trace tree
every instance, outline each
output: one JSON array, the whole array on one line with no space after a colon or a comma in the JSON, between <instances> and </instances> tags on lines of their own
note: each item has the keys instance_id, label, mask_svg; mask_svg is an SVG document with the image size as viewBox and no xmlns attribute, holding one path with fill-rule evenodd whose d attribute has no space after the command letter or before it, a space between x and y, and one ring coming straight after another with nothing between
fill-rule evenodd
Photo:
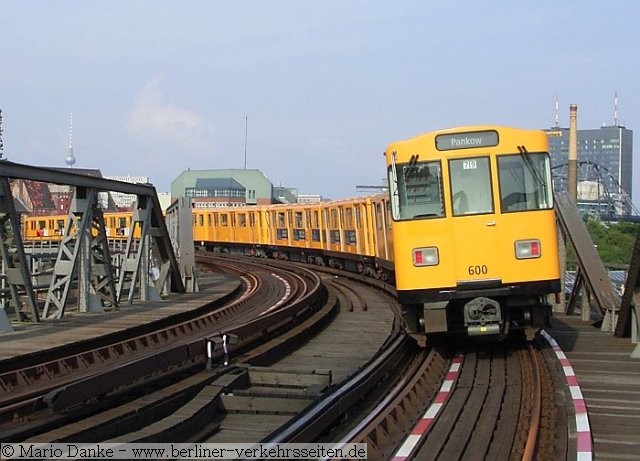
<instances>
[{"instance_id":1,"label":"tree","mask_svg":"<svg viewBox=\"0 0 640 461\"><path fill-rule=\"evenodd\" d=\"M638 224L628 223L621 223L605 225L596 218L589 217L586 222L586 226L599 255L605 266L614 267L619 267L628 266L630 259L640 227Z\"/></svg>"}]
</instances>

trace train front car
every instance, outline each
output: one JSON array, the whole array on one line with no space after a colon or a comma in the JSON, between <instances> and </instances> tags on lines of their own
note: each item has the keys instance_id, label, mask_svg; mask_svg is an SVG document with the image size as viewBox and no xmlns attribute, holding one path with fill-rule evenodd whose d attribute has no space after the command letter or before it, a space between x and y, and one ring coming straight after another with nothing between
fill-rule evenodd
<instances>
[{"instance_id":1,"label":"train front car","mask_svg":"<svg viewBox=\"0 0 640 461\"><path fill-rule=\"evenodd\" d=\"M406 330L424 346L427 334L452 333L467 335L505 335L513 329L525 329L529 334L544 326L552 310L546 296L560 291L560 276L557 234L547 137L544 132L492 126L472 126L434 132L390 145L385 153L388 169L397 298L404 307Z\"/></svg>"}]
</instances>

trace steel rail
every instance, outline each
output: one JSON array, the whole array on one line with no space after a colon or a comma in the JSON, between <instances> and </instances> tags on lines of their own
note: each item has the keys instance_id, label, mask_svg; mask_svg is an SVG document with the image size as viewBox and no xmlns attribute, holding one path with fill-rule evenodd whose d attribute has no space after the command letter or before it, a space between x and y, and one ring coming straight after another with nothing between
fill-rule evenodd
<instances>
[{"instance_id":1,"label":"steel rail","mask_svg":"<svg viewBox=\"0 0 640 461\"><path fill-rule=\"evenodd\" d=\"M319 435L335 423L336 418L342 415L345 411L378 383L384 374L399 361L407 347L411 344L411 340L405 335L397 333L389 341L388 345L379 355L375 357L356 374L343 385L335 389L322 400L313 405L283 426L279 430L262 440L263 443L300 443L315 439Z\"/></svg>"},{"instance_id":2,"label":"steel rail","mask_svg":"<svg viewBox=\"0 0 640 461\"><path fill-rule=\"evenodd\" d=\"M532 369L533 391L532 400L533 400L531 412L529 430L522 458L523 461L533 461L536 457L536 450L538 442L538 436L541 418L541 374L539 365L535 350L533 346L529 343L528 348Z\"/></svg>"}]
</instances>

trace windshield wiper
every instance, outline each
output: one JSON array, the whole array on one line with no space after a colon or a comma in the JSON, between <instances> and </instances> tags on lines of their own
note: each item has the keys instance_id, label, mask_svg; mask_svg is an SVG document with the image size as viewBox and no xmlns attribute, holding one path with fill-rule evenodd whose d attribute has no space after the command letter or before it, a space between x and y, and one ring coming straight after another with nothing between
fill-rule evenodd
<instances>
[{"instance_id":1,"label":"windshield wiper","mask_svg":"<svg viewBox=\"0 0 640 461\"><path fill-rule=\"evenodd\" d=\"M540 188L546 188L545 183L539 175L539 173L535 167L532 159L525 146L523 145L517 147L523 160L526 166L534 180Z\"/></svg>"}]
</instances>

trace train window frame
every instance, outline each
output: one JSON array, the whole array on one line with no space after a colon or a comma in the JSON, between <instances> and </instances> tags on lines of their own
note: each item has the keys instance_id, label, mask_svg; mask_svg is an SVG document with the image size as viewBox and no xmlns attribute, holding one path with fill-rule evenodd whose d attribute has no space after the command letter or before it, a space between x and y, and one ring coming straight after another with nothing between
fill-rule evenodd
<instances>
[{"instance_id":1,"label":"train window frame","mask_svg":"<svg viewBox=\"0 0 640 461\"><path fill-rule=\"evenodd\" d=\"M553 188L551 170L551 160L548 152L527 152L523 153L509 153L496 156L496 160L498 172L498 182L500 197L500 207L501 213L523 212L554 209ZM518 167L522 175L518 180L522 187L518 190L507 186L506 176L502 173L509 171L514 172L514 167L505 168L504 161L509 161ZM516 183L511 180L511 184Z\"/></svg>"},{"instance_id":2,"label":"train window frame","mask_svg":"<svg viewBox=\"0 0 640 461\"><path fill-rule=\"evenodd\" d=\"M403 221L421 219L436 219L446 217L444 194L442 162L439 158L436 160L416 161L394 164L389 167L388 172L390 191L391 216L394 221Z\"/></svg>"},{"instance_id":3,"label":"train window frame","mask_svg":"<svg viewBox=\"0 0 640 461\"><path fill-rule=\"evenodd\" d=\"M483 215L495 213L491 156L487 154L468 157L448 158L449 193L452 215L456 217L465 216ZM458 173L468 171L478 170L478 161L482 161L486 166L485 177L479 184L476 180L471 187L457 187ZM488 202L485 198L484 203L480 203L479 199L482 199L480 192L488 193ZM486 189L482 191L477 184L486 185ZM463 169L455 167L459 162ZM488 204L489 208L485 208Z\"/></svg>"}]
</instances>

